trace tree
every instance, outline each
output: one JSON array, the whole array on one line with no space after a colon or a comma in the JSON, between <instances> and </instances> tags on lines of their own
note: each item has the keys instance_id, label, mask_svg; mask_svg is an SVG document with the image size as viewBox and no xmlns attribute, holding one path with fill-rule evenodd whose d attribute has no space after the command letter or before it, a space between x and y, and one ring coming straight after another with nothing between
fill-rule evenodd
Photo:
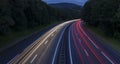
<instances>
[{"instance_id":1,"label":"tree","mask_svg":"<svg viewBox=\"0 0 120 64\"><path fill-rule=\"evenodd\" d=\"M83 20L84 20L90 25L97 27L102 30L105 34L109 36L113 36L114 34L114 22L112 22L113 17L114 19L114 15L115 15L117 10L119 6L120 1L118 0L89 0L85 5L83 8L82 12L82 16Z\"/></svg>"}]
</instances>

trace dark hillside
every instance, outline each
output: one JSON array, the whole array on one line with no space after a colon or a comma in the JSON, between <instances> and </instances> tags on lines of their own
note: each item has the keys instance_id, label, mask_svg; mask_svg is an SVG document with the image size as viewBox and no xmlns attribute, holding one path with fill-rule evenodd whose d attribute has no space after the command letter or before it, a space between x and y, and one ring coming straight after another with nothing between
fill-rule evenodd
<instances>
[{"instance_id":1,"label":"dark hillside","mask_svg":"<svg viewBox=\"0 0 120 64\"><path fill-rule=\"evenodd\" d=\"M59 20L64 20L74 18L78 18L78 17L77 13L76 16L77 14L77 17L71 15L74 14L76 14L73 12L70 14L67 13L68 11L61 10L57 8L52 8L54 7L49 6L45 3L40 0L1 0L0 3L0 35L6 35L10 33L10 32L14 30L15 31L17 31L27 29L31 29L31 28L46 24L53 23L50 21ZM70 15L73 17L68 16Z\"/></svg>"}]
</instances>

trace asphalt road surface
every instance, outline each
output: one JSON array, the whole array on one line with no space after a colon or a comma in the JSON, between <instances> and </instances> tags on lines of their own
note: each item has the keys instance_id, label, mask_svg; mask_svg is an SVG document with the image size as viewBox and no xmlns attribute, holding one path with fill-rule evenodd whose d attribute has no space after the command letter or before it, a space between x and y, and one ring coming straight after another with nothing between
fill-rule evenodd
<instances>
[{"instance_id":1,"label":"asphalt road surface","mask_svg":"<svg viewBox=\"0 0 120 64\"><path fill-rule=\"evenodd\" d=\"M110 46L93 35L93 34L86 30L81 19L75 19L77 20L73 20L67 21L58 25L54 27L50 30L44 34L35 41L30 45L22 52L16 56L8 62L6 63L9 64L120 64L120 56L119 52L116 51Z\"/></svg>"}]
</instances>

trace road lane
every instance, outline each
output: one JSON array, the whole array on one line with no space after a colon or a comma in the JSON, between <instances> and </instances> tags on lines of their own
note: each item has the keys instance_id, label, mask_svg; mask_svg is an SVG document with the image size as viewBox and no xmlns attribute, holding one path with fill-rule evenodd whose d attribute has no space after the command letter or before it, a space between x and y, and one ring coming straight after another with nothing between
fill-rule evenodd
<instances>
[{"instance_id":1,"label":"road lane","mask_svg":"<svg viewBox=\"0 0 120 64\"><path fill-rule=\"evenodd\" d=\"M44 63L45 64L45 61L43 60L47 60L46 57L48 54L46 53L49 53L50 55L51 50L51 46L53 46L53 44L55 44L50 42L54 39L50 39L53 38L57 35L55 33L55 35L46 40L43 45L39 47L36 51L36 53L35 51L33 55L36 54L38 54L38 58L35 59L37 60L33 60L35 61L31 64L39 64ZM26 63L29 64L29 62L33 57L32 55L31 58L30 57ZM46 45L47 40L48 42ZM47 63L46 62L46 64L47 64Z\"/></svg>"},{"instance_id":2,"label":"road lane","mask_svg":"<svg viewBox=\"0 0 120 64\"><path fill-rule=\"evenodd\" d=\"M50 31L48 32L45 35L41 36L42 37L37 39L33 44L30 45L28 48L27 48L23 51L23 53L21 53L18 57L15 58L15 60L14 60L15 62L19 62L18 60L16 60L18 58L20 57L20 58L23 57L25 55L26 56L27 52L29 52L35 45L38 45L38 43L46 37L46 35L48 35ZM40 43L39 45L42 45L42 43ZM24 59L22 58L23 61ZM21 59L20 59L21 60ZM12 62L12 61L11 61ZM22 62L22 61L21 62ZM13 63L14 63L14 62Z\"/></svg>"},{"instance_id":3,"label":"road lane","mask_svg":"<svg viewBox=\"0 0 120 64\"><path fill-rule=\"evenodd\" d=\"M69 46L69 50L70 60L70 64L73 64L72 52L71 45L71 35L70 37L71 31L71 27L73 26L70 26L69 29L68 38Z\"/></svg>"},{"instance_id":4,"label":"road lane","mask_svg":"<svg viewBox=\"0 0 120 64\"><path fill-rule=\"evenodd\" d=\"M25 64L25 63L28 63L32 56L33 57L36 51L37 52L38 49L39 49L39 47L42 47L44 42L45 43L49 37L52 35L53 36L53 33L58 30L58 31L61 30L64 27L72 22L74 22L75 20L71 20L71 21L69 21L62 23L54 27L54 28L49 31L47 33L35 41L35 43L33 44L26 49L25 49L25 51L23 51L23 53L20 54L19 57L16 58L15 59L14 61L11 61L10 63L13 63L16 64L16 63ZM17 59L17 60L16 60ZM16 60L16 61L15 60Z\"/></svg>"},{"instance_id":5,"label":"road lane","mask_svg":"<svg viewBox=\"0 0 120 64\"><path fill-rule=\"evenodd\" d=\"M58 49L60 45L61 40L63 36L64 32L67 27L66 25L62 32L58 41L55 51L52 62L52 64L55 64L56 60L56 56L58 51Z\"/></svg>"},{"instance_id":6,"label":"road lane","mask_svg":"<svg viewBox=\"0 0 120 64\"><path fill-rule=\"evenodd\" d=\"M109 62L111 62L112 64L115 64L115 62L113 62L110 58L110 57L108 57L108 55L105 54L103 51L103 50L101 50L101 48L98 47L93 40L91 40L91 38L83 30L80 26L81 30L87 38L90 40L91 43L93 44L97 49L100 50L100 52L102 53L103 56L105 56L107 60L109 60ZM79 23L79 27L81 23ZM104 54L104 55L103 54Z\"/></svg>"},{"instance_id":7,"label":"road lane","mask_svg":"<svg viewBox=\"0 0 120 64\"><path fill-rule=\"evenodd\" d=\"M30 63L34 63L33 62L36 58L38 55L35 55L31 61Z\"/></svg>"},{"instance_id":8,"label":"road lane","mask_svg":"<svg viewBox=\"0 0 120 64\"><path fill-rule=\"evenodd\" d=\"M86 62L89 62L86 64L91 63L89 64L93 64L93 60L92 59L89 55L87 51L89 51L87 49L89 48L85 48L85 45L84 47L82 43L84 43L81 38L80 39L78 32L77 34L77 29L76 31L74 27L75 34L77 35L75 35L79 45L79 47L81 47L84 53L82 53L87 55L84 55L88 61Z\"/></svg>"},{"instance_id":9,"label":"road lane","mask_svg":"<svg viewBox=\"0 0 120 64\"><path fill-rule=\"evenodd\" d=\"M79 19L75 19L77 20L71 20L60 24L56 26L49 31L44 34L43 36L38 39L32 44L27 48L13 60L10 62L8 63L13 64L17 64L15 63L22 64L119 64L120 56L116 54L113 52L110 53L108 52L112 50L107 51L105 47L105 50L104 47L99 44L97 39L92 37L86 30L83 25L83 21ZM109 47L107 44L106 47ZM117 56L117 59L114 58ZM104 46L104 43L103 44Z\"/></svg>"},{"instance_id":10,"label":"road lane","mask_svg":"<svg viewBox=\"0 0 120 64\"><path fill-rule=\"evenodd\" d=\"M96 48L94 48L90 45L90 41L89 43L88 41L84 35L81 30L78 29L80 27L76 26L78 27L77 30L78 30L81 36L85 43L94 55L98 61L102 64L104 64L105 63L101 57L100 58L99 53L96 53L98 52L94 49ZM78 24L78 23L77 22L77 24Z\"/></svg>"},{"instance_id":11,"label":"road lane","mask_svg":"<svg viewBox=\"0 0 120 64\"><path fill-rule=\"evenodd\" d=\"M81 49L77 46L77 42L74 35L76 35L73 33L75 33L73 29L72 32L72 38L74 42L73 42L78 54L80 60L78 61L82 61L79 63L84 64L85 64L85 62L83 58L83 56L81 52L83 50L79 50Z\"/></svg>"},{"instance_id":12,"label":"road lane","mask_svg":"<svg viewBox=\"0 0 120 64\"><path fill-rule=\"evenodd\" d=\"M97 44L106 54L110 56L111 59L112 57L112 59L115 63L116 64L120 63L120 53L115 50L112 46L105 42L100 39L94 35L93 34L93 33L87 30L86 29L82 24L81 26L86 33L87 35L91 37L91 41L92 39L96 45ZM107 60L106 59L106 61L107 61Z\"/></svg>"},{"instance_id":13,"label":"road lane","mask_svg":"<svg viewBox=\"0 0 120 64\"><path fill-rule=\"evenodd\" d=\"M86 36L85 31L83 31L83 28L81 27L83 25L80 23L80 21L76 22L75 24L72 25L75 25L73 26L74 28L72 28L73 30L72 32L73 32L73 38L72 38L74 42L78 42L79 44L74 43L74 45L76 47L77 50L81 51L80 53L79 52L77 52L79 54L78 56L79 56L79 61L84 63L83 63L80 64L84 64L85 60L87 59L87 57L86 57L86 59L84 59L84 57L86 55L82 54L82 51L81 50L83 50L85 54L88 56L90 56L90 57L88 57L88 59L89 61L88 61L89 63L86 64L118 64L118 60L115 60L115 59L111 58L111 56L106 55L106 53L103 52L105 50L101 50L101 47L99 45L96 44L97 41L95 42L94 40L91 39L91 37L88 36ZM82 60L81 60L79 55L82 54L83 56L81 56L82 57ZM77 45L79 45L79 48L77 48ZM120 60L120 56L118 55ZM107 53L110 52L108 51ZM81 42L83 43L81 44ZM82 44L84 45L82 46ZM73 42L70 42L73 43ZM82 48L82 49L79 49ZM74 53L71 53L74 54ZM77 33L79 33L77 34ZM81 40L81 39L83 39ZM85 49L85 48L87 48ZM88 50L86 51L86 50ZM98 59L96 60L96 59ZM75 26L75 27L74 26ZM77 31L77 32L76 31ZM84 32L84 33L83 32ZM83 41L83 42L82 41ZM107 50L106 51L107 51ZM89 55L90 54L90 55ZM114 54L113 54L114 55ZM74 57L73 57L74 58ZM77 61L77 60L76 60ZM74 62L74 61L73 61ZM84 62L83 61L84 61ZM120 62L120 61L119 62Z\"/></svg>"},{"instance_id":14,"label":"road lane","mask_svg":"<svg viewBox=\"0 0 120 64\"><path fill-rule=\"evenodd\" d=\"M114 59L112 59L111 57L105 53L105 55L102 54L105 58L110 61L108 62L104 60L104 62L106 62L106 63L118 64L114 61ZM83 31L84 32L84 34L86 36L86 38L89 38L89 39L91 42L89 42L93 44L93 43L95 44L95 41L90 40L90 37L85 34L85 32L83 31L83 28L80 27L81 31ZM100 52L104 52L104 50L101 49L101 47L99 46L99 50L100 50ZM98 46L96 48L98 48ZM78 23L81 24L81 23ZM98 52L96 51L96 52ZM80 26L80 25L79 26ZM87 39L86 39L87 40ZM106 55L106 56L105 55ZM102 57L102 56L101 56ZM112 59L112 60L111 60ZM114 62L113 61L114 61Z\"/></svg>"}]
</instances>

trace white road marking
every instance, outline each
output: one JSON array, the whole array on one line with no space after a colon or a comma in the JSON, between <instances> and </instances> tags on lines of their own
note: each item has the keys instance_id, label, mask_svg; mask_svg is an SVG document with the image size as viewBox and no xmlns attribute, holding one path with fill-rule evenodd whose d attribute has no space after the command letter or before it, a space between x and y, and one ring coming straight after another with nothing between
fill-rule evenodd
<instances>
[{"instance_id":1,"label":"white road marking","mask_svg":"<svg viewBox=\"0 0 120 64\"><path fill-rule=\"evenodd\" d=\"M54 28L48 32L50 32L50 34L49 34L44 38L40 44L38 44L38 45L31 53L22 63L25 64L25 63L33 54L45 41L53 32L57 30L58 27ZM51 33L51 31L52 31L52 32Z\"/></svg>"},{"instance_id":2,"label":"white road marking","mask_svg":"<svg viewBox=\"0 0 120 64\"><path fill-rule=\"evenodd\" d=\"M38 55L35 55L33 59L32 59L30 63L34 63L33 62L36 58Z\"/></svg>"},{"instance_id":3,"label":"white road marking","mask_svg":"<svg viewBox=\"0 0 120 64\"><path fill-rule=\"evenodd\" d=\"M98 50L99 48L91 39L84 31L81 27L80 27L85 36L87 36L87 37Z\"/></svg>"},{"instance_id":4,"label":"white road marking","mask_svg":"<svg viewBox=\"0 0 120 64\"><path fill-rule=\"evenodd\" d=\"M46 34L48 34L41 42L39 42L39 44L36 46L36 48L34 48L35 49L31 51L29 55L27 55L27 57L25 57L25 59L24 58L22 62L20 62L21 64L25 64L28 60L33 54L47 40L47 38L51 36L51 34L58 30L58 29L60 29L62 25L63 26L63 25L66 25L70 23L79 20L80 19L70 20L70 21L67 21L56 26L46 33ZM39 41L39 39L36 40L35 42L38 42ZM49 33L49 34L48 33ZM13 62L13 61L12 61ZM10 62L11 63L11 62Z\"/></svg>"},{"instance_id":5,"label":"white road marking","mask_svg":"<svg viewBox=\"0 0 120 64\"><path fill-rule=\"evenodd\" d=\"M47 42L46 40L44 44L46 45L48 43L48 39Z\"/></svg>"},{"instance_id":6,"label":"white road marking","mask_svg":"<svg viewBox=\"0 0 120 64\"><path fill-rule=\"evenodd\" d=\"M100 52L113 64L115 64L104 52Z\"/></svg>"},{"instance_id":7,"label":"white road marking","mask_svg":"<svg viewBox=\"0 0 120 64\"><path fill-rule=\"evenodd\" d=\"M88 36L88 38L97 49L99 49L99 48Z\"/></svg>"},{"instance_id":8,"label":"white road marking","mask_svg":"<svg viewBox=\"0 0 120 64\"><path fill-rule=\"evenodd\" d=\"M91 39L84 31L81 27L80 27L82 31L85 35L85 36L89 37L88 38L97 49L99 49L99 48ZM113 64L115 64L104 52L100 52Z\"/></svg>"},{"instance_id":9,"label":"white road marking","mask_svg":"<svg viewBox=\"0 0 120 64\"><path fill-rule=\"evenodd\" d=\"M88 57L89 55L88 53L85 48L84 51L85 52Z\"/></svg>"},{"instance_id":10,"label":"white road marking","mask_svg":"<svg viewBox=\"0 0 120 64\"><path fill-rule=\"evenodd\" d=\"M58 50L59 45L61 41L63 34L67 26L63 29L63 30L58 41L55 51L52 62L52 64L55 64L56 55Z\"/></svg>"},{"instance_id":11,"label":"white road marking","mask_svg":"<svg viewBox=\"0 0 120 64\"><path fill-rule=\"evenodd\" d=\"M72 55L71 48L70 39L71 41L70 36L70 32L71 26L69 29L68 41L69 39L69 49L70 59L70 63L73 64Z\"/></svg>"}]
</instances>

